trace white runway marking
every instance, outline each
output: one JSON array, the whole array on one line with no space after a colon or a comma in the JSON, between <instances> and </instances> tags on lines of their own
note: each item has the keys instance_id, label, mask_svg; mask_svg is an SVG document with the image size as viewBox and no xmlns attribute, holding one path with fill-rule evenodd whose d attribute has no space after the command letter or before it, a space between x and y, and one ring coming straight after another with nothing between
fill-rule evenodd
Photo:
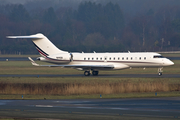
<instances>
[{"instance_id":1,"label":"white runway marking","mask_svg":"<svg viewBox=\"0 0 180 120\"><path fill-rule=\"evenodd\" d=\"M34 105L37 107L53 107L55 106L47 105Z\"/></svg>"}]
</instances>

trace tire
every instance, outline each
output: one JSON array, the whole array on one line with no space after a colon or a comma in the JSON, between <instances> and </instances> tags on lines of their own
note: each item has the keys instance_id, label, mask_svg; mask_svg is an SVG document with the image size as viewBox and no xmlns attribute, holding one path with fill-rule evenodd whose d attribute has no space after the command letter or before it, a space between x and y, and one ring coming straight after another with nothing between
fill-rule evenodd
<instances>
[{"instance_id":1,"label":"tire","mask_svg":"<svg viewBox=\"0 0 180 120\"><path fill-rule=\"evenodd\" d=\"M90 72L89 71L85 71L84 74L85 76L89 76L90 74Z\"/></svg>"},{"instance_id":2,"label":"tire","mask_svg":"<svg viewBox=\"0 0 180 120\"><path fill-rule=\"evenodd\" d=\"M160 76L163 74L160 72L157 74Z\"/></svg>"},{"instance_id":3,"label":"tire","mask_svg":"<svg viewBox=\"0 0 180 120\"><path fill-rule=\"evenodd\" d=\"M93 76L97 76L99 72L98 71L94 71L92 72Z\"/></svg>"}]
</instances>

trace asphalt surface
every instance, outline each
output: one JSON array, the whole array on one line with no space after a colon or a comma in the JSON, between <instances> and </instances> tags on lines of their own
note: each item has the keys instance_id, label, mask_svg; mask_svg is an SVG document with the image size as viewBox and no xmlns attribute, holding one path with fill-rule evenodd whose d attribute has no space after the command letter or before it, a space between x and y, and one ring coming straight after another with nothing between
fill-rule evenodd
<instances>
[{"instance_id":1,"label":"asphalt surface","mask_svg":"<svg viewBox=\"0 0 180 120\"><path fill-rule=\"evenodd\" d=\"M104 98L96 99L90 99L62 100L0 100L0 116L3 117L7 117L30 118L46 118L51 119L49 118L60 119L115 119L151 119L180 119L180 97L171 97L169 98L142 98L120 99L102 99Z\"/></svg>"},{"instance_id":2,"label":"asphalt surface","mask_svg":"<svg viewBox=\"0 0 180 120\"><path fill-rule=\"evenodd\" d=\"M0 74L0 77L114 77L129 78L180 78L180 74L163 74L162 76L158 76L158 74L99 74L98 76L94 76L90 75L91 76L85 76L82 74L71 74L67 75L66 73L66 75L56 74Z\"/></svg>"}]
</instances>

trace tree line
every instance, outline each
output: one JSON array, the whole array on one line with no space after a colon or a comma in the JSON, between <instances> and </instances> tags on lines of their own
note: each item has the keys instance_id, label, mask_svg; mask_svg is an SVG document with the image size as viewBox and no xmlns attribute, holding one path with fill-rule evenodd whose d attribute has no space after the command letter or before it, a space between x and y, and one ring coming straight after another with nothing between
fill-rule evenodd
<instances>
[{"instance_id":1,"label":"tree line","mask_svg":"<svg viewBox=\"0 0 180 120\"><path fill-rule=\"evenodd\" d=\"M28 11L23 4L8 4L0 6L0 54L17 54L20 52L24 54L33 54L37 53L37 52L30 40L22 39L13 40L15 39L7 39L6 36L11 35L29 35L38 33L42 33L50 39L55 45L61 49L71 52L75 51L80 52L82 51L87 52L107 52L136 51L164 51L179 50L180 44L180 6L165 6L158 9L150 9L142 13L140 13L131 17L124 13L119 4L110 2L106 4L85 1L80 3L77 9L73 9L69 7L61 7L54 9L53 7L45 8L39 8Z\"/></svg>"}]
</instances>

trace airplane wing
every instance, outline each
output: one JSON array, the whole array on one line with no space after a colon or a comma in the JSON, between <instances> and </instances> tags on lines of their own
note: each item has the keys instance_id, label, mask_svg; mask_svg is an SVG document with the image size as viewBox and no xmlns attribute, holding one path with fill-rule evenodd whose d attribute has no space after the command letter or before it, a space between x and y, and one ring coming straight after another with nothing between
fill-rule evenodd
<instances>
[{"instance_id":1,"label":"airplane wing","mask_svg":"<svg viewBox=\"0 0 180 120\"><path fill-rule=\"evenodd\" d=\"M75 68L90 69L112 69L115 67L112 65L41 65L37 64L34 60L33 61L31 57L29 57L27 58L31 61L32 65L37 66L52 67L60 67Z\"/></svg>"}]
</instances>

